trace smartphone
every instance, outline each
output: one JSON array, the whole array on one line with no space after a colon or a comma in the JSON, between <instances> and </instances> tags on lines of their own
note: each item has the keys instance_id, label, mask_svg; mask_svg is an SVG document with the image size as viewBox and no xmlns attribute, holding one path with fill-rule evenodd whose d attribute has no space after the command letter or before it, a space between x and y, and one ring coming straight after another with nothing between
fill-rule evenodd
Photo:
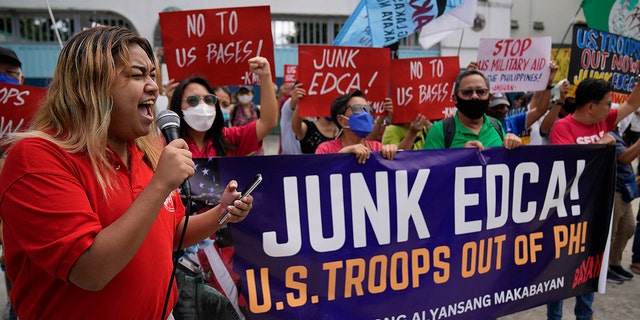
<instances>
[{"instance_id":1,"label":"smartphone","mask_svg":"<svg viewBox=\"0 0 640 320\"><path fill-rule=\"evenodd\" d=\"M248 187L247 187L241 192L241 196L237 199L240 200L244 199L247 196L251 194L254 189L260 184L262 180L262 176L261 174L257 174L251 182ZM223 224L226 220L228 217L229 213L225 208L225 212L222 217L218 220L219 224Z\"/></svg>"}]
</instances>

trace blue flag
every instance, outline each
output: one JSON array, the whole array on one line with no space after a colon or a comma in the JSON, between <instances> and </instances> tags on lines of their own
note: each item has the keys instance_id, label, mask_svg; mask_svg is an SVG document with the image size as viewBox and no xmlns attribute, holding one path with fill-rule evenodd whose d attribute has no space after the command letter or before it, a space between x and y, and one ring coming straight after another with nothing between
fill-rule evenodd
<instances>
[{"instance_id":1,"label":"blue flag","mask_svg":"<svg viewBox=\"0 0 640 320\"><path fill-rule=\"evenodd\" d=\"M463 0L425 0L417 1L361 0L360 2L335 39L332 45L349 46L382 47L390 45L415 32L438 17L463 3Z\"/></svg>"}]
</instances>

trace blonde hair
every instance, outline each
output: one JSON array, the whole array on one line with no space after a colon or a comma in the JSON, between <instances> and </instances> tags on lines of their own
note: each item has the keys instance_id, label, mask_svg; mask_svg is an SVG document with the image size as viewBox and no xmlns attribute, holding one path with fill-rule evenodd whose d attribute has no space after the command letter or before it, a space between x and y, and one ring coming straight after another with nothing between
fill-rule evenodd
<instances>
[{"instance_id":1,"label":"blonde hair","mask_svg":"<svg viewBox=\"0 0 640 320\"><path fill-rule=\"evenodd\" d=\"M101 26L84 30L69 39L60 54L52 80L50 84L47 97L36 113L28 131L12 135L8 143L14 143L25 138L38 137L53 142L70 153L87 152L97 180L106 196L108 190L112 190L115 171L109 159L110 152L107 146L108 130L110 125L113 100L110 90L118 74L124 70L130 70L132 67L129 61L129 45L139 45L145 52L151 61L155 63L153 51L148 41L126 28ZM135 144L145 153L146 162L155 170L162 147L155 123L150 135L135 139Z\"/></svg>"}]
</instances>

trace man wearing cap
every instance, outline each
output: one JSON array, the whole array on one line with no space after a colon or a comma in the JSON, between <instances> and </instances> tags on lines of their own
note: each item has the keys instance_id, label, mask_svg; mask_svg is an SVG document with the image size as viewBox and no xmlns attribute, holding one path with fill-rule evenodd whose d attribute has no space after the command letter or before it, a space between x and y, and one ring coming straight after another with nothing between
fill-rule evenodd
<instances>
[{"instance_id":1,"label":"man wearing cap","mask_svg":"<svg viewBox=\"0 0 640 320\"><path fill-rule=\"evenodd\" d=\"M487 110L487 115L488 115L497 119L501 122L506 133L512 133L521 137L527 134L527 129L526 123L528 111L507 117L507 114L511 106L510 102L504 93L500 92L495 92Z\"/></svg>"},{"instance_id":2,"label":"man wearing cap","mask_svg":"<svg viewBox=\"0 0 640 320\"><path fill-rule=\"evenodd\" d=\"M0 47L0 82L14 84L23 84L24 80L24 76L21 69L21 62L14 51L10 49L4 47Z\"/></svg>"},{"instance_id":3,"label":"man wearing cap","mask_svg":"<svg viewBox=\"0 0 640 320\"><path fill-rule=\"evenodd\" d=\"M494 92L493 97L489 105L489 108L487 114L501 121L505 119L508 111L511 106L510 102L505 94L501 92Z\"/></svg>"},{"instance_id":4,"label":"man wearing cap","mask_svg":"<svg viewBox=\"0 0 640 320\"><path fill-rule=\"evenodd\" d=\"M506 95L500 92L495 92L487 110L487 115L491 116L501 121L504 129L506 133L512 133L520 137L526 137L527 139L523 140L523 144L528 144L529 129L531 125L546 113L551 95L551 84L558 70L558 66L552 60L549 65L550 71L547 90L536 91L533 95L528 107L528 111L515 114L511 116L507 116L509 109L511 105Z\"/></svg>"}]
</instances>

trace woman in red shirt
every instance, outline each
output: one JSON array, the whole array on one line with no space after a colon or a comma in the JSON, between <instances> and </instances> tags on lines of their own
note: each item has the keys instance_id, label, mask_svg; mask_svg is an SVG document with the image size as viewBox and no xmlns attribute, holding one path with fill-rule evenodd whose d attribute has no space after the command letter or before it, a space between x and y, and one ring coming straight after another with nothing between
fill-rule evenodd
<instances>
[{"instance_id":1,"label":"woman in red shirt","mask_svg":"<svg viewBox=\"0 0 640 320\"><path fill-rule=\"evenodd\" d=\"M180 134L187 142L194 158L208 158L218 156L243 156L252 154L261 148L263 139L277 126L278 116L278 106L272 81L269 63L265 57L256 57L249 60L249 66L252 72L259 76L261 84L261 117L243 126L225 127L221 108L213 89L204 78L193 77L182 80L173 93L169 108L178 114L181 120L180 129Z\"/></svg>"},{"instance_id":2,"label":"woman in red shirt","mask_svg":"<svg viewBox=\"0 0 640 320\"><path fill-rule=\"evenodd\" d=\"M0 179L0 213L3 223L7 272L12 281L11 300L20 319L158 319L169 314L177 299L175 282L169 287L173 265L172 254L181 238L185 212L176 189L187 178L194 174L194 163L183 139L176 139L163 148L154 119L153 108L158 95L158 87L155 81L156 63L150 43L129 29L118 27L96 27L82 31L68 40L59 57L47 98L35 115L28 131L15 134ZM243 220L251 206L252 198L238 201L237 183L232 181L225 189L224 200L234 206L218 206L189 220L183 245L193 245L221 227L217 221L225 209L232 213L231 223Z\"/></svg>"}]
</instances>

